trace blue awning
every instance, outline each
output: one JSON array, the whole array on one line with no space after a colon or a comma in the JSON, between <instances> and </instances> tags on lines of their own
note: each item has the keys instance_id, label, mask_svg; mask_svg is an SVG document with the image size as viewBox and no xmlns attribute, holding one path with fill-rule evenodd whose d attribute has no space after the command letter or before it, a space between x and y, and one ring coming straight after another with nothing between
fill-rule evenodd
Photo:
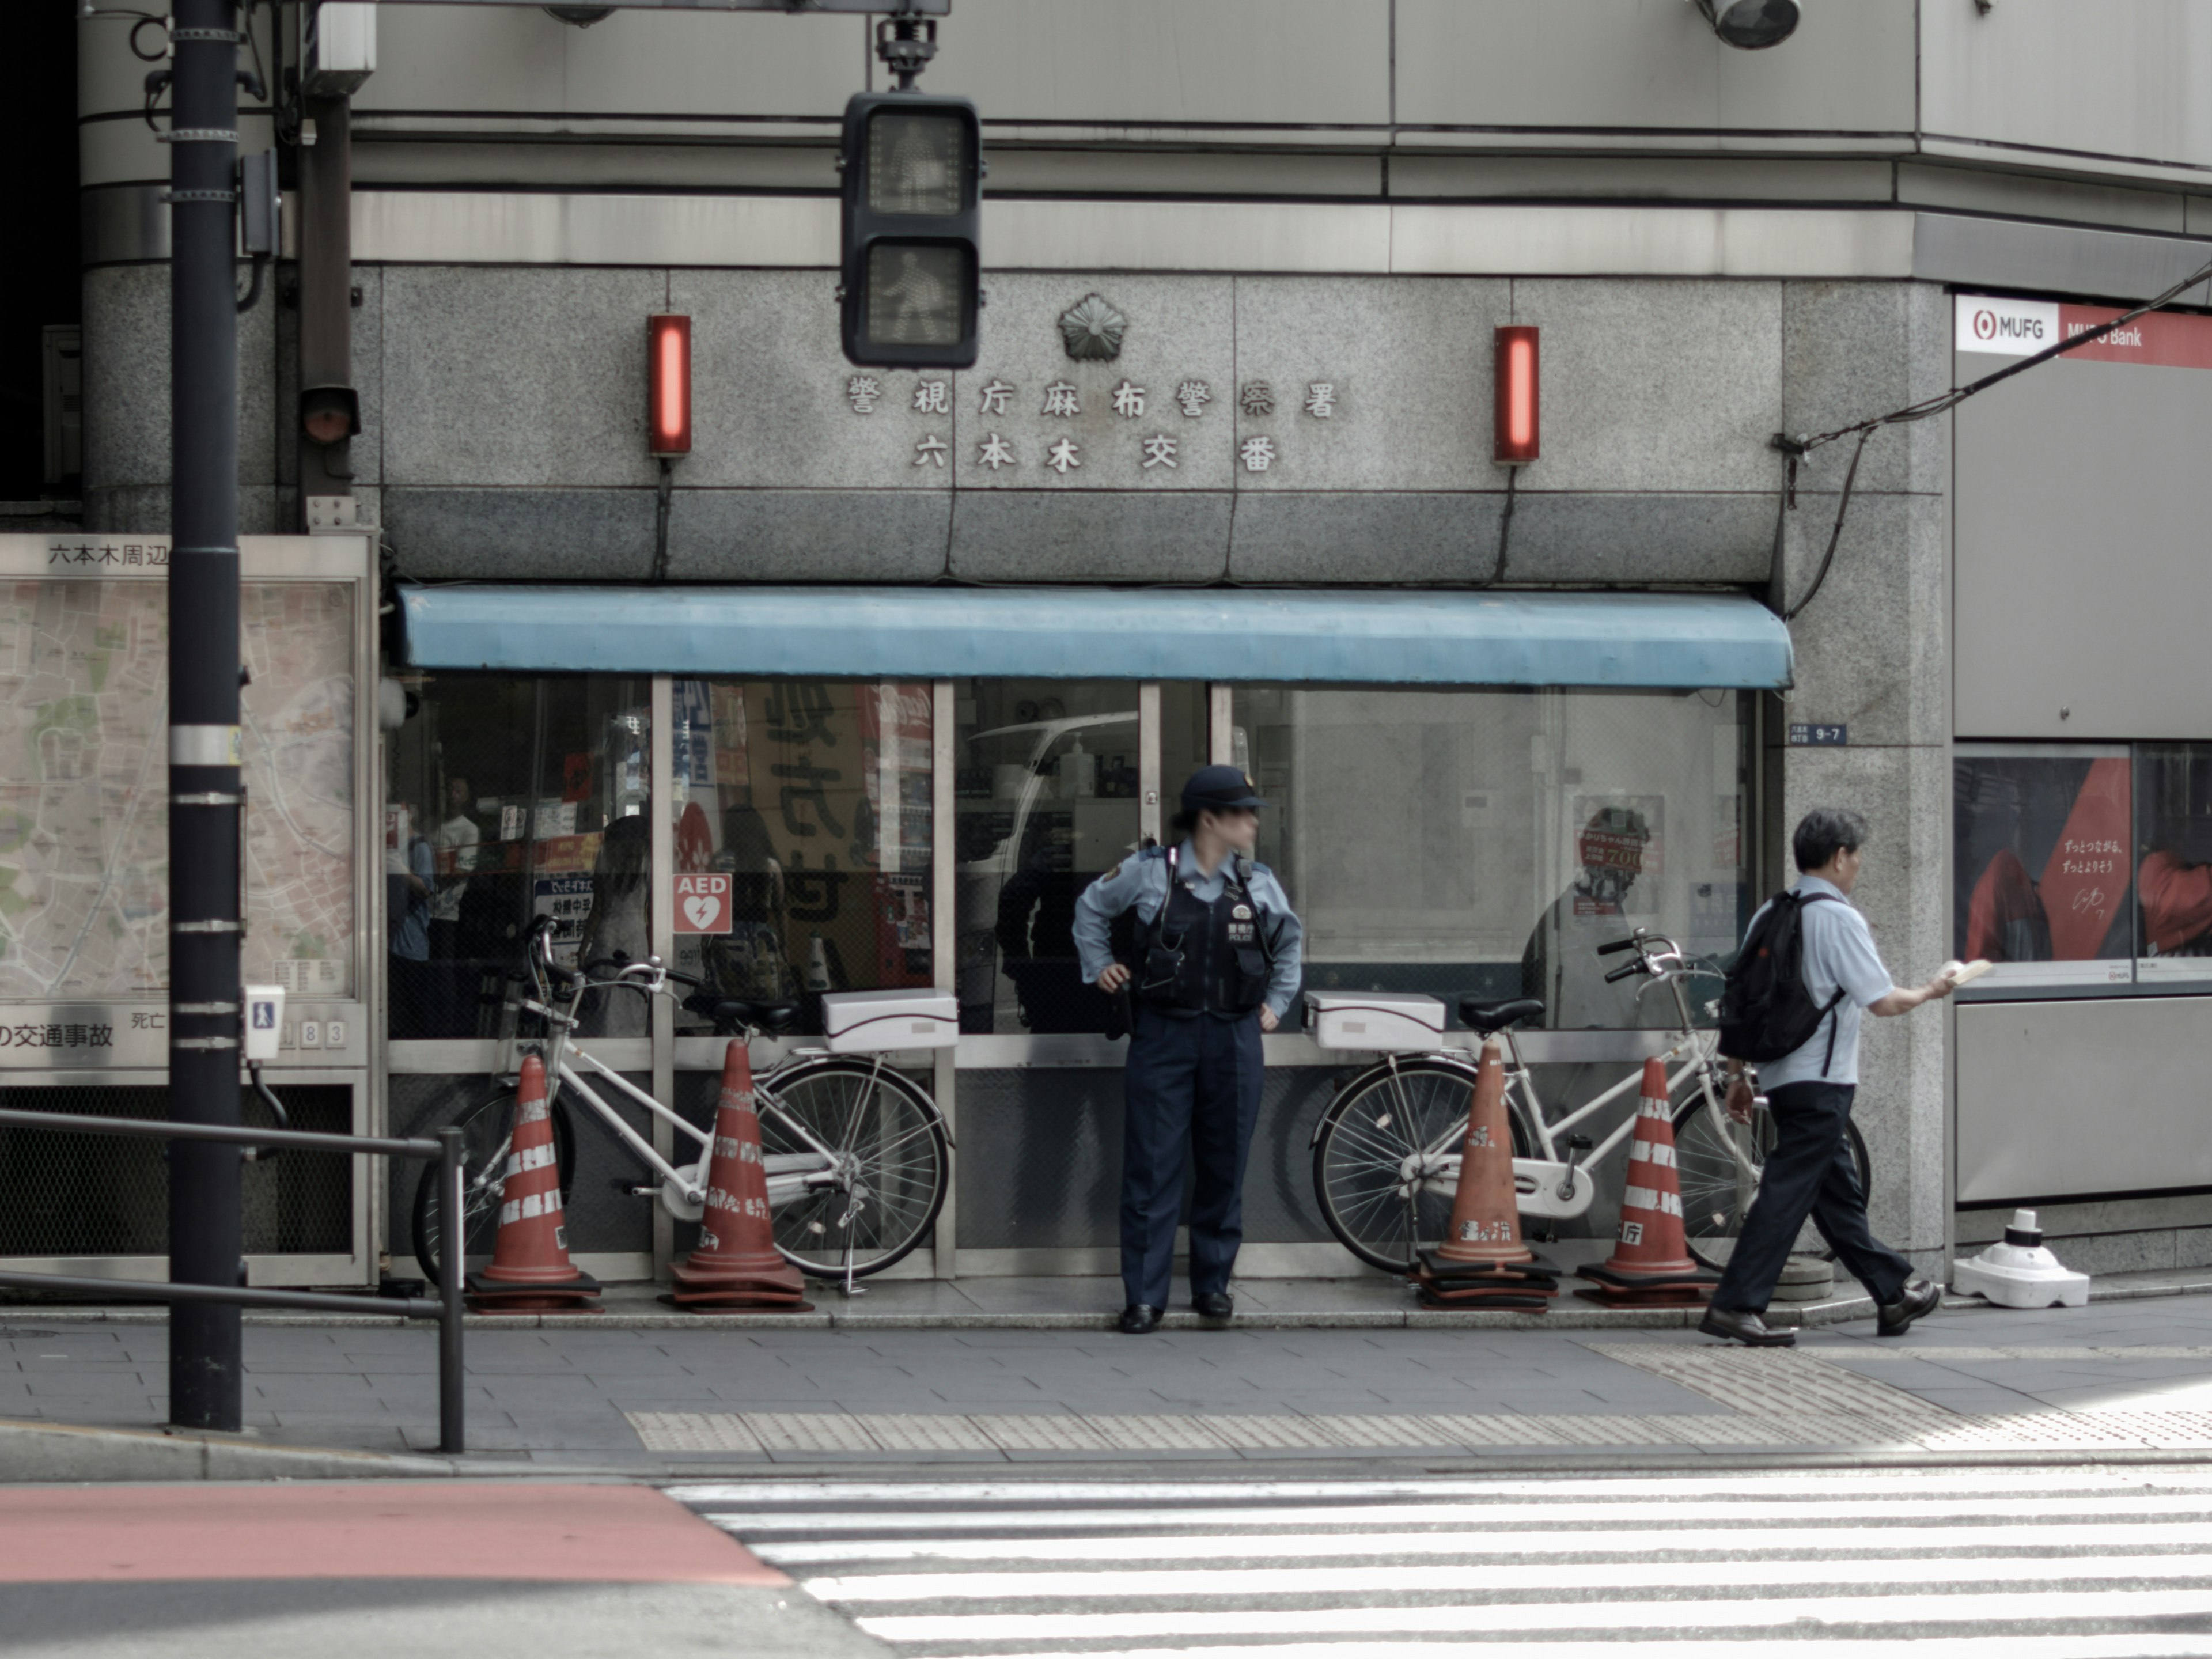
<instances>
[{"instance_id":1,"label":"blue awning","mask_svg":"<svg viewBox=\"0 0 2212 1659\"><path fill-rule=\"evenodd\" d=\"M1270 683L1780 689L1792 684L1792 647L1784 623L1743 595L1486 592L1356 590L883 587L602 587L462 584L402 588L409 662L427 668L721 676L929 678L975 676Z\"/></svg>"}]
</instances>

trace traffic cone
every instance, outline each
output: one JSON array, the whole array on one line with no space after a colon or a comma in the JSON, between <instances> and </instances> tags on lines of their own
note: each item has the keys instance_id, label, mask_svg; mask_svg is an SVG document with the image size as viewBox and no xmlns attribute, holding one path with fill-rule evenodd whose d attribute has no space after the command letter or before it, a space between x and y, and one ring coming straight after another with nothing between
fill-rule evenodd
<instances>
[{"instance_id":1,"label":"traffic cone","mask_svg":"<svg viewBox=\"0 0 2212 1659\"><path fill-rule=\"evenodd\" d=\"M1459 1179L1446 1239L1436 1250L1421 1252L1421 1269L1413 1276L1424 1302L1434 1306L1545 1309L1557 1294L1559 1270L1529 1250L1521 1239L1500 1041L1494 1035L1485 1041L1471 1098L1468 1133L1462 1144Z\"/></svg>"},{"instance_id":2,"label":"traffic cone","mask_svg":"<svg viewBox=\"0 0 2212 1659\"><path fill-rule=\"evenodd\" d=\"M563 1208L543 1064L536 1055L523 1060L518 1089L518 1105L501 1186L500 1217L492 1264L464 1278L469 1303L477 1312L513 1313L557 1310L599 1312L599 1283L572 1265L567 1250ZM441 1241L449 1249L459 1241Z\"/></svg>"},{"instance_id":3,"label":"traffic cone","mask_svg":"<svg viewBox=\"0 0 2212 1659\"><path fill-rule=\"evenodd\" d=\"M1596 1289L1577 1289L1577 1295L1610 1306L1698 1305L1707 1301L1720 1275L1703 1268L1688 1255L1672 1130L1668 1083L1664 1060L1656 1057L1646 1060L1638 1117L1630 1146L1628 1172L1615 1250L1604 1265L1581 1268L1577 1275L1596 1281Z\"/></svg>"},{"instance_id":4,"label":"traffic cone","mask_svg":"<svg viewBox=\"0 0 2212 1659\"><path fill-rule=\"evenodd\" d=\"M728 1043L710 1161L705 1214L699 1245L685 1262L672 1267L673 1303L701 1312L757 1310L811 1311L803 1299L803 1276L775 1249L747 1044L738 1037Z\"/></svg>"}]
</instances>

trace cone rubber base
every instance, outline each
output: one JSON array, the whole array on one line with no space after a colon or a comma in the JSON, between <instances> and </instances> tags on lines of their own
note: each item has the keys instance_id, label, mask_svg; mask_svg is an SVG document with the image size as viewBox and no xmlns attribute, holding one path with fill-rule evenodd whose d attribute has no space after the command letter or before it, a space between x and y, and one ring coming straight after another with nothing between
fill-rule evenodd
<instances>
[{"instance_id":1,"label":"cone rubber base","mask_svg":"<svg viewBox=\"0 0 2212 1659\"><path fill-rule=\"evenodd\" d=\"M1421 1287L1420 1300L1423 1305L1436 1310L1495 1310L1547 1312L1553 1303L1551 1297L1494 1291L1437 1294L1425 1285Z\"/></svg>"},{"instance_id":2,"label":"cone rubber base","mask_svg":"<svg viewBox=\"0 0 2212 1659\"><path fill-rule=\"evenodd\" d=\"M1576 1288L1575 1296L1605 1307L1618 1309L1702 1307L1710 1304L1711 1285L1659 1285L1632 1290L1607 1285Z\"/></svg>"},{"instance_id":3,"label":"cone rubber base","mask_svg":"<svg viewBox=\"0 0 2212 1659\"><path fill-rule=\"evenodd\" d=\"M1417 1253L1421 1265L1419 1277L1429 1279L1462 1281L1528 1279L1556 1281L1564 1275L1564 1270L1548 1260L1532 1252L1527 1260L1518 1262L1490 1264L1465 1262L1446 1257L1435 1251L1425 1250Z\"/></svg>"},{"instance_id":4,"label":"cone rubber base","mask_svg":"<svg viewBox=\"0 0 2212 1659\"><path fill-rule=\"evenodd\" d=\"M1576 1276L1589 1279L1606 1286L1623 1290L1669 1287L1717 1286L1721 1276L1718 1273L1693 1267L1682 1272L1626 1272L1602 1265L1581 1268Z\"/></svg>"},{"instance_id":5,"label":"cone rubber base","mask_svg":"<svg viewBox=\"0 0 2212 1659\"><path fill-rule=\"evenodd\" d=\"M723 1313L768 1312L775 1313L811 1313L815 1305L798 1297L732 1291L728 1291L664 1295L659 1300L672 1306L704 1316Z\"/></svg>"},{"instance_id":6,"label":"cone rubber base","mask_svg":"<svg viewBox=\"0 0 2212 1659\"><path fill-rule=\"evenodd\" d=\"M602 1312L596 1300L603 1288L594 1278L578 1270L570 1278L550 1282L515 1282L489 1279L487 1268L465 1274L465 1294L471 1312L496 1314L556 1311Z\"/></svg>"}]
</instances>

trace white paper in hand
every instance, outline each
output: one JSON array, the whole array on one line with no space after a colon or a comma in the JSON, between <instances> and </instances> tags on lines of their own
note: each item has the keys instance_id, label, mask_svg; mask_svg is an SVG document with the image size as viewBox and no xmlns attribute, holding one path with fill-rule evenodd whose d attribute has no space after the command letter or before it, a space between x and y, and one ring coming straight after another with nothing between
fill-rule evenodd
<instances>
[{"instance_id":1,"label":"white paper in hand","mask_svg":"<svg viewBox=\"0 0 2212 1659\"><path fill-rule=\"evenodd\" d=\"M1991 970L1992 963L1986 959L1978 959L1966 963L1956 960L1947 963L1939 972L1938 977L1950 980L1954 986L1962 986L1981 977Z\"/></svg>"}]
</instances>

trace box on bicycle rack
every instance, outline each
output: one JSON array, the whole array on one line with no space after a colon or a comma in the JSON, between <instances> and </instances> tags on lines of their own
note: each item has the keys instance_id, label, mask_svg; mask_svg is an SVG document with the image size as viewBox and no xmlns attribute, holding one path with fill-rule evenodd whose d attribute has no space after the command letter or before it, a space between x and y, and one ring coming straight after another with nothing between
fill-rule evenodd
<instances>
[{"instance_id":1,"label":"box on bicycle rack","mask_svg":"<svg viewBox=\"0 0 2212 1659\"><path fill-rule=\"evenodd\" d=\"M866 1053L951 1047L958 1037L957 1006L954 992L922 988L885 989L826 994L821 998L827 1047L834 1053Z\"/></svg>"},{"instance_id":2,"label":"box on bicycle rack","mask_svg":"<svg viewBox=\"0 0 2212 1659\"><path fill-rule=\"evenodd\" d=\"M1305 998L1316 1040L1322 1048L1366 1051L1434 1051L1443 1047L1446 1010L1439 999L1416 994L1379 992L1310 992Z\"/></svg>"}]
</instances>

